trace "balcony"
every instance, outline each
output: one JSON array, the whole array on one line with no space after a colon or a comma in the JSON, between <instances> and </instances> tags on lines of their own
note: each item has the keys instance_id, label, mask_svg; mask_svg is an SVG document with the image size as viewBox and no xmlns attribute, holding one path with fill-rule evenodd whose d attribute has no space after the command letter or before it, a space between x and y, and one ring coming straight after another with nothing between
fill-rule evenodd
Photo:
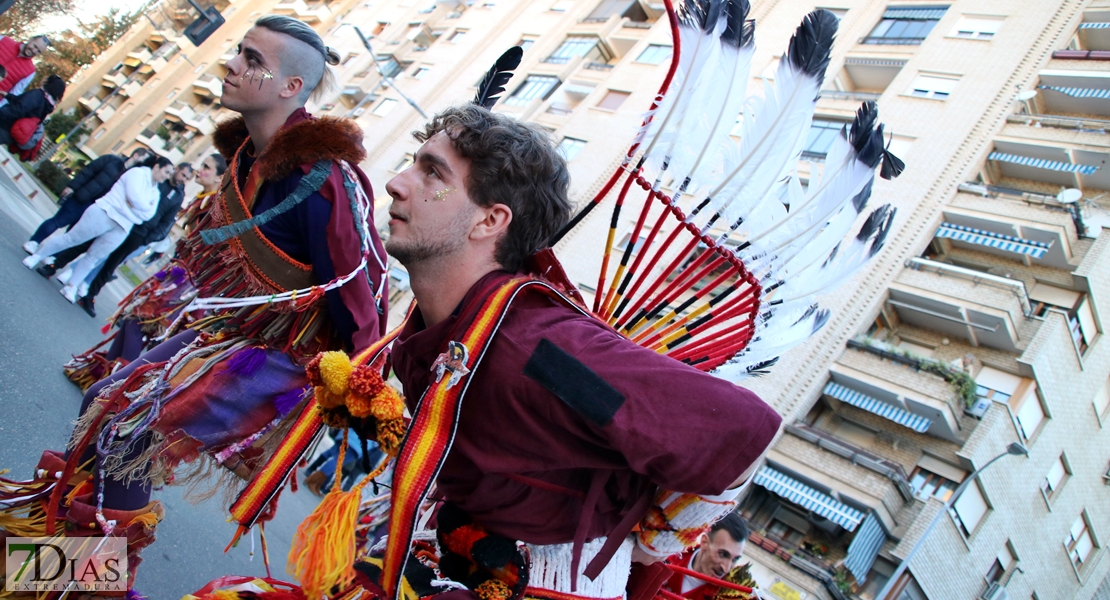
<instances>
[{"instance_id":1,"label":"balcony","mask_svg":"<svg viewBox=\"0 0 1110 600\"><path fill-rule=\"evenodd\" d=\"M986 346L1012 353L1019 353L1029 339L1019 339L1019 331L1023 329L1028 311L1027 301L1010 289L1004 289L961 277L954 277L948 272L910 268L902 271L890 287L887 303L900 322L964 340L972 346Z\"/></svg>"},{"instance_id":2,"label":"balcony","mask_svg":"<svg viewBox=\"0 0 1110 600\"><path fill-rule=\"evenodd\" d=\"M133 80L120 88L120 96L133 97L142 89L143 82Z\"/></svg>"},{"instance_id":3,"label":"balcony","mask_svg":"<svg viewBox=\"0 0 1110 600\"><path fill-rule=\"evenodd\" d=\"M205 115L198 114L192 106L178 102L165 109L165 116L166 120L180 123L187 127L206 135L210 134L214 131L215 127L211 120Z\"/></svg>"},{"instance_id":4,"label":"balcony","mask_svg":"<svg viewBox=\"0 0 1110 600\"><path fill-rule=\"evenodd\" d=\"M959 193L951 206L976 210L1004 216L1017 216L1019 210L1026 219L1030 213L1022 208L1026 206L1035 206L1041 209L1034 221L1066 229L1068 241L1076 240L1088 234L1085 219L1092 216L1090 207L1079 203L1063 202L1058 194L1045 194L1007 187L974 183L960 183ZM987 205L982 199L992 199Z\"/></svg>"},{"instance_id":5,"label":"balcony","mask_svg":"<svg viewBox=\"0 0 1110 600\"><path fill-rule=\"evenodd\" d=\"M293 0L279 3L273 9L274 13L291 16L309 24L315 24L327 19L330 15L330 11L325 3L321 2L307 3L303 0Z\"/></svg>"},{"instance_id":6,"label":"balcony","mask_svg":"<svg viewBox=\"0 0 1110 600\"><path fill-rule=\"evenodd\" d=\"M844 74L850 81L853 90L860 91L868 91L882 93L891 83L905 65L905 60L856 56L850 56L845 59Z\"/></svg>"},{"instance_id":7,"label":"balcony","mask_svg":"<svg viewBox=\"0 0 1110 600\"><path fill-rule=\"evenodd\" d=\"M1084 15L1077 31L1077 36L1080 47L1090 51L1110 51L1110 12L1104 11L1088 11Z\"/></svg>"},{"instance_id":8,"label":"balcony","mask_svg":"<svg viewBox=\"0 0 1110 600\"><path fill-rule=\"evenodd\" d=\"M157 135L152 129L146 129L136 137L136 141L145 145L158 155L167 158L176 164L182 161L185 155L176 147Z\"/></svg>"},{"instance_id":9,"label":"balcony","mask_svg":"<svg viewBox=\"0 0 1110 600\"><path fill-rule=\"evenodd\" d=\"M1110 77L1110 72L1067 70L1058 69L1041 71L1037 88L1040 93L1039 105L1043 105L1043 112L1056 115L1073 115L1110 117Z\"/></svg>"},{"instance_id":10,"label":"balcony","mask_svg":"<svg viewBox=\"0 0 1110 600\"><path fill-rule=\"evenodd\" d=\"M109 72L103 76L102 85L109 88L115 88L124 84L128 78L124 73L117 71Z\"/></svg>"},{"instance_id":11,"label":"balcony","mask_svg":"<svg viewBox=\"0 0 1110 600\"><path fill-rule=\"evenodd\" d=\"M168 61L163 56L157 56L148 61L148 62L139 68L138 73L145 75L151 75L159 72L168 65Z\"/></svg>"},{"instance_id":12,"label":"balcony","mask_svg":"<svg viewBox=\"0 0 1110 600\"><path fill-rule=\"evenodd\" d=\"M193 93L201 97L219 99L222 95L222 79L212 75L204 75L193 82Z\"/></svg>"},{"instance_id":13,"label":"balcony","mask_svg":"<svg viewBox=\"0 0 1110 600\"><path fill-rule=\"evenodd\" d=\"M951 207L945 209L942 222L936 235L952 247L990 254L1029 265L1035 265L1068 271L1073 270L1075 266L1073 242L1077 237L1068 217L1056 211L1037 211L1041 214L1014 210L1000 202L984 203L979 201L974 209ZM1028 218L1031 214L1044 217L1035 221ZM997 207L999 212L984 210Z\"/></svg>"},{"instance_id":14,"label":"balcony","mask_svg":"<svg viewBox=\"0 0 1110 600\"><path fill-rule=\"evenodd\" d=\"M124 59L123 64L130 67L137 67L150 60L153 54L152 51L144 46L127 54L126 58Z\"/></svg>"},{"instance_id":15,"label":"balcony","mask_svg":"<svg viewBox=\"0 0 1110 600\"><path fill-rule=\"evenodd\" d=\"M1040 184L1039 189L1028 190L1054 194L1060 192L1059 187L1106 190L1110 189L1110 169L1101 168L1110 158L1110 152L1092 147L1078 148L1004 140L995 140L993 151L988 156L988 172L990 183L1007 184L1003 181L1010 178Z\"/></svg>"},{"instance_id":16,"label":"balcony","mask_svg":"<svg viewBox=\"0 0 1110 600\"><path fill-rule=\"evenodd\" d=\"M78 100L79 103L90 111L97 109L102 104L102 100L93 92L88 92Z\"/></svg>"}]
</instances>

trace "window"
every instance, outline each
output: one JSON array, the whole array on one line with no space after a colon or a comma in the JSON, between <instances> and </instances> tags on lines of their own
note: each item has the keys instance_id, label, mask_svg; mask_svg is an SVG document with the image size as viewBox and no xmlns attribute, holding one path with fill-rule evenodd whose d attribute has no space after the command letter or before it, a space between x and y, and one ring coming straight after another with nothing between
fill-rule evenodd
<instances>
[{"instance_id":1,"label":"window","mask_svg":"<svg viewBox=\"0 0 1110 600\"><path fill-rule=\"evenodd\" d=\"M505 104L516 106L524 106L536 98L546 99L555 89L559 85L560 81L557 77L540 75L529 75L526 79L513 93L510 97L505 100Z\"/></svg>"},{"instance_id":2,"label":"window","mask_svg":"<svg viewBox=\"0 0 1110 600\"><path fill-rule=\"evenodd\" d=\"M403 68L401 64L391 55L378 55L376 57L378 69L380 68L382 75L387 78L391 78L398 74Z\"/></svg>"},{"instance_id":3,"label":"window","mask_svg":"<svg viewBox=\"0 0 1110 600\"><path fill-rule=\"evenodd\" d=\"M173 90L167 94L166 98L168 99L172 99L173 98L177 95L179 91L178 89Z\"/></svg>"},{"instance_id":4,"label":"window","mask_svg":"<svg viewBox=\"0 0 1110 600\"><path fill-rule=\"evenodd\" d=\"M101 127L93 136L93 140L99 140L106 132L106 127Z\"/></svg>"},{"instance_id":5,"label":"window","mask_svg":"<svg viewBox=\"0 0 1110 600\"><path fill-rule=\"evenodd\" d=\"M946 11L947 7L889 7L885 12L883 18L880 22L862 42L868 44L920 44L927 36Z\"/></svg>"},{"instance_id":6,"label":"window","mask_svg":"<svg viewBox=\"0 0 1110 600\"><path fill-rule=\"evenodd\" d=\"M1056 308L1066 313L1069 327L1074 341L1081 354L1085 352L1090 342L1097 333L1092 312L1087 298L1079 292L1043 283L1037 282L1029 291L1029 298L1034 304L1033 311L1036 316L1044 316L1051 308Z\"/></svg>"},{"instance_id":7,"label":"window","mask_svg":"<svg viewBox=\"0 0 1110 600\"><path fill-rule=\"evenodd\" d=\"M915 497L923 501L933 498L946 503L958 485L958 483L947 479L919 466L913 473L910 479L910 485Z\"/></svg>"},{"instance_id":8,"label":"window","mask_svg":"<svg viewBox=\"0 0 1110 600\"><path fill-rule=\"evenodd\" d=\"M919 75L907 91L906 94L916 97L942 100L947 98L952 92L958 82L958 79L947 78L927 75Z\"/></svg>"},{"instance_id":9,"label":"window","mask_svg":"<svg viewBox=\"0 0 1110 600\"><path fill-rule=\"evenodd\" d=\"M962 16L956 27L951 32L948 36L972 39L991 39L998 31L1002 23L1002 19L992 18Z\"/></svg>"},{"instance_id":10,"label":"window","mask_svg":"<svg viewBox=\"0 0 1110 600\"><path fill-rule=\"evenodd\" d=\"M844 122L828 120L814 117L802 154L802 158L823 160L845 125Z\"/></svg>"},{"instance_id":11,"label":"window","mask_svg":"<svg viewBox=\"0 0 1110 600\"><path fill-rule=\"evenodd\" d=\"M377 36L381 34L390 24L389 22L378 22L372 31L370 36Z\"/></svg>"},{"instance_id":12,"label":"window","mask_svg":"<svg viewBox=\"0 0 1110 600\"><path fill-rule=\"evenodd\" d=\"M962 535L969 539L985 516L989 507L977 483L972 482L962 493L953 506L950 513Z\"/></svg>"},{"instance_id":13,"label":"window","mask_svg":"<svg viewBox=\"0 0 1110 600\"><path fill-rule=\"evenodd\" d=\"M564 137L559 144L558 149L563 155L568 162L574 159L586 144L587 141L570 137Z\"/></svg>"},{"instance_id":14,"label":"window","mask_svg":"<svg viewBox=\"0 0 1110 600\"><path fill-rule=\"evenodd\" d=\"M114 144L111 151L114 153L118 152L123 146L124 145L124 141L120 140L122 141L118 141L115 145Z\"/></svg>"},{"instance_id":15,"label":"window","mask_svg":"<svg viewBox=\"0 0 1110 600\"><path fill-rule=\"evenodd\" d=\"M193 72L194 74L198 74L202 72L207 68L208 64L209 63L202 63L195 67L195 68Z\"/></svg>"},{"instance_id":16,"label":"window","mask_svg":"<svg viewBox=\"0 0 1110 600\"><path fill-rule=\"evenodd\" d=\"M1096 394L1093 402L1097 416L1101 422L1106 414L1108 408L1110 408L1110 382L1108 380Z\"/></svg>"},{"instance_id":17,"label":"window","mask_svg":"<svg viewBox=\"0 0 1110 600\"><path fill-rule=\"evenodd\" d=\"M1038 428L1045 418L1045 413L1034 385L1028 389L1020 406L1016 411L1016 419L1020 430L1025 441L1028 442L1034 435Z\"/></svg>"},{"instance_id":18,"label":"window","mask_svg":"<svg viewBox=\"0 0 1110 600\"><path fill-rule=\"evenodd\" d=\"M842 8L818 7L816 8L820 9L825 10L830 12L834 14L838 20L838 22L842 20L848 11L848 9Z\"/></svg>"},{"instance_id":19,"label":"window","mask_svg":"<svg viewBox=\"0 0 1110 600\"><path fill-rule=\"evenodd\" d=\"M617 110L630 95L630 93L628 92L613 90L609 90L598 104L597 108L614 111Z\"/></svg>"},{"instance_id":20,"label":"window","mask_svg":"<svg viewBox=\"0 0 1110 600\"><path fill-rule=\"evenodd\" d=\"M388 98L382 100L374 110L372 111L374 115L381 116L385 116L397 105L397 100Z\"/></svg>"},{"instance_id":21,"label":"window","mask_svg":"<svg viewBox=\"0 0 1110 600\"><path fill-rule=\"evenodd\" d=\"M729 133L730 136L734 136L739 137L742 135L743 125L743 112L737 115L736 120L734 124Z\"/></svg>"},{"instance_id":22,"label":"window","mask_svg":"<svg viewBox=\"0 0 1110 600\"><path fill-rule=\"evenodd\" d=\"M1008 403L1012 395L1022 383L1022 378L984 365L975 379L977 387L977 397L984 400Z\"/></svg>"},{"instance_id":23,"label":"window","mask_svg":"<svg viewBox=\"0 0 1110 600\"><path fill-rule=\"evenodd\" d=\"M413 71L411 76L415 79L421 79L430 71L430 67L420 66Z\"/></svg>"},{"instance_id":24,"label":"window","mask_svg":"<svg viewBox=\"0 0 1110 600\"><path fill-rule=\"evenodd\" d=\"M1068 533L1063 542L1073 566L1079 571L1087 561L1095 547L1094 541L1089 530L1085 515L1081 514L1072 525Z\"/></svg>"},{"instance_id":25,"label":"window","mask_svg":"<svg viewBox=\"0 0 1110 600\"><path fill-rule=\"evenodd\" d=\"M468 30L462 29L456 29L450 36L448 39L448 42L453 43L458 43L464 39L466 35Z\"/></svg>"},{"instance_id":26,"label":"window","mask_svg":"<svg viewBox=\"0 0 1110 600\"><path fill-rule=\"evenodd\" d=\"M1062 454L1053 463L1040 486L1041 490L1047 502L1052 500L1065 483L1068 476L1071 475L1071 471L1066 461L1066 456Z\"/></svg>"},{"instance_id":27,"label":"window","mask_svg":"<svg viewBox=\"0 0 1110 600\"><path fill-rule=\"evenodd\" d=\"M391 169L392 172L399 173L407 169L414 164L414 158L413 154L405 154L401 160Z\"/></svg>"},{"instance_id":28,"label":"window","mask_svg":"<svg viewBox=\"0 0 1110 600\"><path fill-rule=\"evenodd\" d=\"M645 48L635 60L635 62L656 65L660 64L671 57L673 53L673 48L669 45L664 45L652 44Z\"/></svg>"},{"instance_id":29,"label":"window","mask_svg":"<svg viewBox=\"0 0 1110 600\"><path fill-rule=\"evenodd\" d=\"M564 64L574 58L584 56L591 52L597 46L598 38L593 36L568 36L559 48L543 61L547 63Z\"/></svg>"},{"instance_id":30,"label":"window","mask_svg":"<svg viewBox=\"0 0 1110 600\"><path fill-rule=\"evenodd\" d=\"M607 21L612 15L619 15L627 18L634 22L647 22L649 19L637 0L601 0L597 6L586 19L587 22L602 22Z\"/></svg>"},{"instance_id":31,"label":"window","mask_svg":"<svg viewBox=\"0 0 1110 600\"><path fill-rule=\"evenodd\" d=\"M550 11L555 12L565 12L573 8L576 0L557 0L550 6Z\"/></svg>"},{"instance_id":32,"label":"window","mask_svg":"<svg viewBox=\"0 0 1110 600\"><path fill-rule=\"evenodd\" d=\"M535 40L534 38L529 38L525 37L518 42L517 46L521 47L522 51L526 51L534 44Z\"/></svg>"}]
</instances>

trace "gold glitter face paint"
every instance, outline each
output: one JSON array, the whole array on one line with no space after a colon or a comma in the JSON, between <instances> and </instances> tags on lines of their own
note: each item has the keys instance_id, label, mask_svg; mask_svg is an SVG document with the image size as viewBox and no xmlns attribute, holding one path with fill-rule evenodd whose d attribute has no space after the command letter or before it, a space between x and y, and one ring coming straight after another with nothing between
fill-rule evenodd
<instances>
[{"instance_id":1,"label":"gold glitter face paint","mask_svg":"<svg viewBox=\"0 0 1110 600\"><path fill-rule=\"evenodd\" d=\"M456 188L452 187L441 190L435 192L433 196L435 201L444 201L448 195L456 191Z\"/></svg>"},{"instance_id":2,"label":"gold glitter face paint","mask_svg":"<svg viewBox=\"0 0 1110 600\"><path fill-rule=\"evenodd\" d=\"M262 85L265 81L274 79L273 73L268 69L262 69L260 73L256 73L255 68L251 67L246 70L240 77L241 82L249 80L252 85L257 77L259 90L261 90Z\"/></svg>"}]
</instances>

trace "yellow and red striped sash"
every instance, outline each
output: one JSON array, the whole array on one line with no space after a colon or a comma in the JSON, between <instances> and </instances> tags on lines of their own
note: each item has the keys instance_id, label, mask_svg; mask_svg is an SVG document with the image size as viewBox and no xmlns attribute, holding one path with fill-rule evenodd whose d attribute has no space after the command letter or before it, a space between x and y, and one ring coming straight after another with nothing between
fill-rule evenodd
<instances>
[{"instance_id":1,"label":"yellow and red striped sash","mask_svg":"<svg viewBox=\"0 0 1110 600\"><path fill-rule=\"evenodd\" d=\"M462 400L470 382L511 303L525 287L532 286L581 310L546 282L528 277L517 277L505 282L486 298L476 316L459 340L468 350L465 366L470 373L455 385L451 385L451 377L445 376L430 385L417 404L412 421L401 445L394 472L389 525L389 535L384 557L381 582L390 600L399 600L398 592L402 584L402 576L417 523L418 512L440 470L454 439Z\"/></svg>"},{"instance_id":2,"label":"yellow and red striped sash","mask_svg":"<svg viewBox=\"0 0 1110 600\"><path fill-rule=\"evenodd\" d=\"M309 450L324 428L316 407L316 398L310 398L286 437L266 464L244 489L230 508L231 517L239 524L237 532L228 549L247 531L252 527L277 493L281 490L293 469ZM400 333L408 316L400 325L368 347L353 360L353 364L366 364L375 360Z\"/></svg>"}]
</instances>

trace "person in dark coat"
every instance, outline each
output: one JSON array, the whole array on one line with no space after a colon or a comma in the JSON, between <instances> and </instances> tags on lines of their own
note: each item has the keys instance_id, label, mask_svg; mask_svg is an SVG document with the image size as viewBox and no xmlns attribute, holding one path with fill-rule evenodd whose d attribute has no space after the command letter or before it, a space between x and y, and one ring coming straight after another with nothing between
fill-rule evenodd
<instances>
[{"instance_id":1,"label":"person in dark coat","mask_svg":"<svg viewBox=\"0 0 1110 600\"><path fill-rule=\"evenodd\" d=\"M108 192L126 169L139 165L151 157L150 151L144 148L138 148L126 160L119 156L110 154L97 158L84 167L71 181L68 187L63 190L59 202L59 209L53 216L42 223L22 248L31 255L37 250L39 244L58 229L70 227L80 219L86 209L96 200Z\"/></svg>"},{"instance_id":2,"label":"person in dark coat","mask_svg":"<svg viewBox=\"0 0 1110 600\"><path fill-rule=\"evenodd\" d=\"M27 160L35 153L44 135L43 124L46 117L51 114L64 95L66 86L64 81L56 75L50 75L41 87L30 90L22 94L8 96L8 102L0 107L0 144L9 146L14 155L23 151L33 151L23 160Z\"/></svg>"},{"instance_id":3,"label":"person in dark coat","mask_svg":"<svg viewBox=\"0 0 1110 600\"><path fill-rule=\"evenodd\" d=\"M106 283L112 279L114 271L134 253L146 245L160 241L167 237L183 204L185 183L193 177L193 168L189 163L184 162L179 164L173 176L160 184L160 199L155 215L149 220L133 227L127 238L109 255L95 276L89 283L88 289L79 299L77 303L91 316L96 317L94 305L95 298Z\"/></svg>"}]
</instances>

